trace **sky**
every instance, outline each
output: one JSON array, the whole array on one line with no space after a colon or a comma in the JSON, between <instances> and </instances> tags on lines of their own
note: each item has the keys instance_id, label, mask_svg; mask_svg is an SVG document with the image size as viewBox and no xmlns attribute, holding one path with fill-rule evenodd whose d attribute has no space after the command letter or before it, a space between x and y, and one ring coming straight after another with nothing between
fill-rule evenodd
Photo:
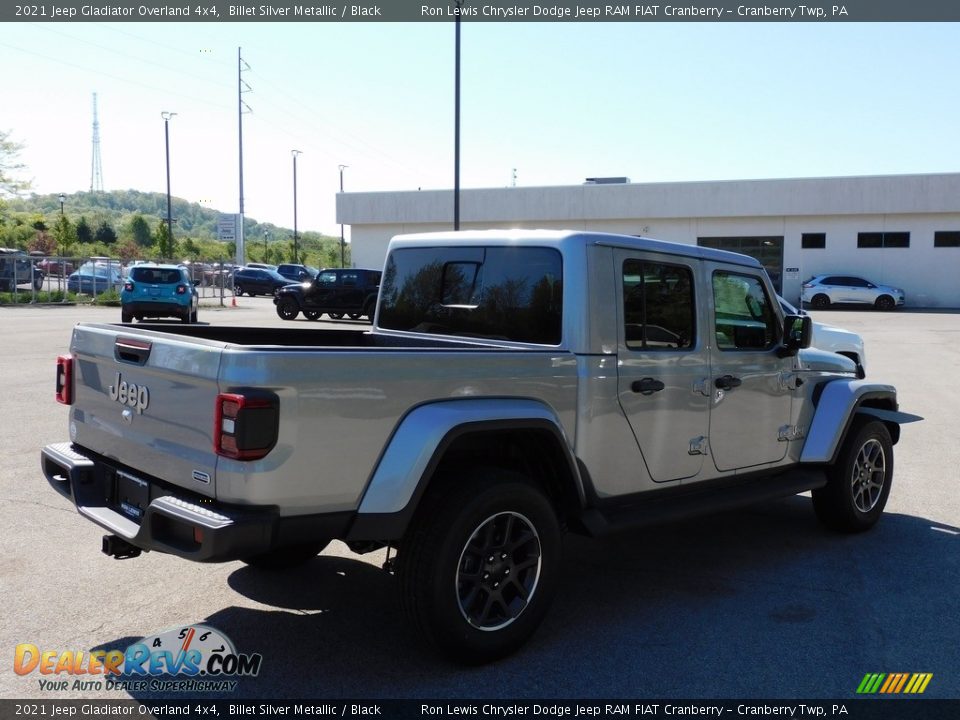
<instances>
[{"instance_id":1,"label":"sky","mask_svg":"<svg viewBox=\"0 0 960 720\"><path fill-rule=\"evenodd\" d=\"M911 23L462 23L461 187L578 185L591 176L627 176L634 182L652 182L950 172L958 171L960 100L952 85L960 73L956 25ZM0 67L5 68L0 127L25 146L19 157L37 194L85 191L91 187L93 93L97 94L104 189L166 192L163 112L174 112L170 127L171 194L225 213L238 212L238 47L247 65L243 141L245 215L262 222L293 227L293 149L302 151L297 160L298 229L340 235L334 208L342 164L346 191L390 191L452 188L454 174L454 23L8 23L0 28Z\"/></svg>"}]
</instances>

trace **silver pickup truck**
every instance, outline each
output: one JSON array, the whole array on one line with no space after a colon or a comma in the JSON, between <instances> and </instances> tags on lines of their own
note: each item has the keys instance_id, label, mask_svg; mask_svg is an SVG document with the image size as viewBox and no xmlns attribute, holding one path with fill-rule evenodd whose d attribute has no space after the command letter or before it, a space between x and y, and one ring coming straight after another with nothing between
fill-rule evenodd
<instances>
[{"instance_id":1,"label":"silver pickup truck","mask_svg":"<svg viewBox=\"0 0 960 720\"><path fill-rule=\"evenodd\" d=\"M199 326L140 327L79 323L73 332L70 354L58 359L56 399L70 406L69 441L42 449L42 470L53 488L73 502L80 514L106 529L103 552L122 559L150 549L197 561L241 560L266 569L305 563L336 538L358 553L388 547L398 554L384 566L396 575L402 603L423 635L451 658L479 663L513 652L536 630L557 588L564 531L597 535L810 490L818 520L841 532L870 529L882 513L892 482L893 452L902 424L919 418L899 411L894 387L858 379L852 360L809 348L810 317L783 315L763 267L742 255L633 237L583 232L489 231L400 236L390 243L372 331Z\"/></svg>"}]
</instances>

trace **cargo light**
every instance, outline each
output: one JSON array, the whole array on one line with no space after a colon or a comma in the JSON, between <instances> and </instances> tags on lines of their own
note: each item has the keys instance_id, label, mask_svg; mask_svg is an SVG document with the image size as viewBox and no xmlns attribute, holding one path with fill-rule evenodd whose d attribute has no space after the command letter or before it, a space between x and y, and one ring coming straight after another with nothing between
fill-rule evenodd
<instances>
[{"instance_id":1,"label":"cargo light","mask_svg":"<svg viewBox=\"0 0 960 720\"><path fill-rule=\"evenodd\" d=\"M67 405L71 405L73 401L73 356L60 355L57 359L56 382L56 398L57 402Z\"/></svg>"},{"instance_id":2,"label":"cargo light","mask_svg":"<svg viewBox=\"0 0 960 720\"><path fill-rule=\"evenodd\" d=\"M279 418L279 400L275 395L269 394L246 395L241 393L221 393L216 397L214 439L214 451L221 456L241 460L252 460L263 459L272 449L277 441Z\"/></svg>"}]
</instances>

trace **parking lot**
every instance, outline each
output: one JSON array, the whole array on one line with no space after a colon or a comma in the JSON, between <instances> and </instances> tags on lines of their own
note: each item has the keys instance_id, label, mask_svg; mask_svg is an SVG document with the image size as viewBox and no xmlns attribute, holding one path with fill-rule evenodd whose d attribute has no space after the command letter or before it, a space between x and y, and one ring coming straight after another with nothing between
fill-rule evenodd
<instances>
[{"instance_id":1,"label":"parking lot","mask_svg":"<svg viewBox=\"0 0 960 720\"><path fill-rule=\"evenodd\" d=\"M839 537L817 526L808 498L797 497L708 518L594 541L568 536L562 588L542 629L518 654L493 666L465 669L448 665L422 646L401 616L393 578L379 570L385 554L356 557L338 542L302 569L265 575L237 562L205 566L154 553L118 562L99 552L102 532L47 486L38 465L41 446L67 439L67 409L53 400L55 357L68 349L70 328L79 321L119 322L119 307L0 307L0 423L5 466L0 476L0 580L4 610L0 644L0 698L52 698L39 687L37 674L17 676L10 663L17 643L56 651L118 648L171 627L204 622L226 633L241 652L262 652L264 664L258 677L242 679L233 698L256 698L851 698L866 672L934 673L924 698L960 698L960 622L956 608L960 576L960 446L956 439L960 410L953 391L960 360L960 312L814 311L814 319L858 331L866 342L868 378L896 385L903 410L925 416L924 422L905 427L896 452L896 473L886 515L872 533ZM214 324L291 326L278 318L269 299L243 297L236 307L217 308L212 298L200 307L200 321ZM126 691L57 692L55 698L128 698ZM299 319L298 327L369 327L364 323L312 323Z\"/></svg>"}]
</instances>

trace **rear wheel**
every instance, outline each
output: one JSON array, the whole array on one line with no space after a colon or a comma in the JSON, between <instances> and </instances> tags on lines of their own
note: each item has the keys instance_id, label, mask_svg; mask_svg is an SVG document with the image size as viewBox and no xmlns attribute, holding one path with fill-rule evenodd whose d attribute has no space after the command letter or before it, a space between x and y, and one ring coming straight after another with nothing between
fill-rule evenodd
<instances>
[{"instance_id":1,"label":"rear wheel","mask_svg":"<svg viewBox=\"0 0 960 720\"><path fill-rule=\"evenodd\" d=\"M308 320L313 321L318 320L321 315L321 313L317 311L311 310L305 310L303 314Z\"/></svg>"},{"instance_id":2,"label":"rear wheel","mask_svg":"<svg viewBox=\"0 0 960 720\"><path fill-rule=\"evenodd\" d=\"M325 549L330 541L319 541L321 542L308 543L278 548L259 555L241 559L245 563L260 570L273 571L289 569L302 565L314 558Z\"/></svg>"},{"instance_id":3,"label":"rear wheel","mask_svg":"<svg viewBox=\"0 0 960 720\"><path fill-rule=\"evenodd\" d=\"M348 316L351 320L358 320L362 317L362 313L349 313Z\"/></svg>"},{"instance_id":4,"label":"rear wheel","mask_svg":"<svg viewBox=\"0 0 960 720\"><path fill-rule=\"evenodd\" d=\"M192 314L189 308L185 308L182 312L180 316L181 322L184 324L188 324L191 322L191 318Z\"/></svg>"},{"instance_id":5,"label":"rear wheel","mask_svg":"<svg viewBox=\"0 0 960 720\"><path fill-rule=\"evenodd\" d=\"M875 302L875 309L882 311L892 311L897 306L895 301L890 295L882 295Z\"/></svg>"},{"instance_id":6,"label":"rear wheel","mask_svg":"<svg viewBox=\"0 0 960 720\"><path fill-rule=\"evenodd\" d=\"M42 276L34 278L33 282L33 286L36 291L42 290L44 280Z\"/></svg>"},{"instance_id":7,"label":"rear wheel","mask_svg":"<svg viewBox=\"0 0 960 720\"><path fill-rule=\"evenodd\" d=\"M830 298L826 295L821 293L816 295L812 298L811 304L813 308L820 309L825 309L829 307L831 303Z\"/></svg>"},{"instance_id":8,"label":"rear wheel","mask_svg":"<svg viewBox=\"0 0 960 720\"><path fill-rule=\"evenodd\" d=\"M122 309L121 314L123 323L131 323L133 320L133 314L125 309Z\"/></svg>"},{"instance_id":9,"label":"rear wheel","mask_svg":"<svg viewBox=\"0 0 960 720\"><path fill-rule=\"evenodd\" d=\"M343 318L343 313L335 312L327 312L328 316L332 319L338 320Z\"/></svg>"},{"instance_id":10,"label":"rear wheel","mask_svg":"<svg viewBox=\"0 0 960 720\"><path fill-rule=\"evenodd\" d=\"M295 300L289 297L282 297L277 303L277 313L280 318L286 320L292 320L296 318L299 313L299 308Z\"/></svg>"},{"instance_id":11,"label":"rear wheel","mask_svg":"<svg viewBox=\"0 0 960 720\"><path fill-rule=\"evenodd\" d=\"M894 464L892 441L887 427L880 421L858 416L849 430L836 461L828 470L828 484L812 493L814 509L819 520L828 528L847 533L859 532L869 529L879 520L885 506L892 484Z\"/></svg>"},{"instance_id":12,"label":"rear wheel","mask_svg":"<svg viewBox=\"0 0 960 720\"><path fill-rule=\"evenodd\" d=\"M494 660L515 651L530 637L543 620L556 589L561 563L562 538L556 512L543 493L519 474L488 467L465 477L450 477L424 500L399 551L398 568L402 605L422 634L446 655L463 663L478 664Z\"/></svg>"},{"instance_id":13,"label":"rear wheel","mask_svg":"<svg viewBox=\"0 0 960 720\"><path fill-rule=\"evenodd\" d=\"M190 316L190 322L193 323L197 323L198 321L198 309L193 309Z\"/></svg>"}]
</instances>

